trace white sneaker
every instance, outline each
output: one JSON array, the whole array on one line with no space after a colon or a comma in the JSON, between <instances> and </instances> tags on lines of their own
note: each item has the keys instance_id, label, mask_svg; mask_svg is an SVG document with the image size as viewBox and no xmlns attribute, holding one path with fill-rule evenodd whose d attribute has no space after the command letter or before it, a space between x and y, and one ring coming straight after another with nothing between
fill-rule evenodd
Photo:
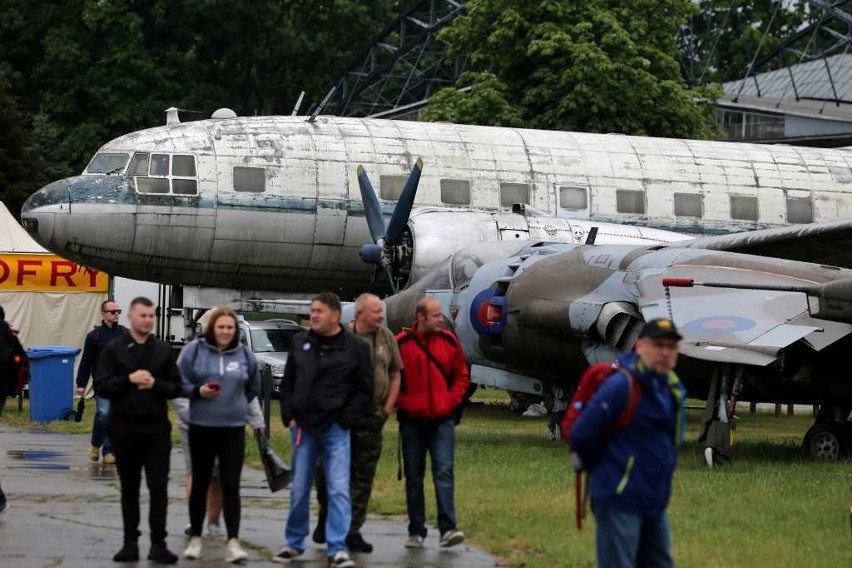
<instances>
[{"instance_id":1,"label":"white sneaker","mask_svg":"<svg viewBox=\"0 0 852 568\"><path fill-rule=\"evenodd\" d=\"M405 548L412 549L418 549L423 548L424 538L418 535L410 535L404 544Z\"/></svg>"},{"instance_id":2,"label":"white sneaker","mask_svg":"<svg viewBox=\"0 0 852 568\"><path fill-rule=\"evenodd\" d=\"M439 545L442 547L450 547L458 545L464 541L464 534L460 531L455 529L451 529L442 534L440 540Z\"/></svg>"},{"instance_id":3,"label":"white sneaker","mask_svg":"<svg viewBox=\"0 0 852 568\"><path fill-rule=\"evenodd\" d=\"M328 564L330 568L355 568L355 563L350 558L347 552L340 551L338 552L328 559Z\"/></svg>"},{"instance_id":4,"label":"white sneaker","mask_svg":"<svg viewBox=\"0 0 852 568\"><path fill-rule=\"evenodd\" d=\"M248 559L248 555L242 548L237 538L233 538L227 541L227 552L224 560L229 563L237 563L242 562Z\"/></svg>"},{"instance_id":5,"label":"white sneaker","mask_svg":"<svg viewBox=\"0 0 852 568\"><path fill-rule=\"evenodd\" d=\"M183 557L186 559L195 560L200 559L201 555L202 545L202 540L200 536L194 536L190 538L189 543L183 553Z\"/></svg>"}]
</instances>

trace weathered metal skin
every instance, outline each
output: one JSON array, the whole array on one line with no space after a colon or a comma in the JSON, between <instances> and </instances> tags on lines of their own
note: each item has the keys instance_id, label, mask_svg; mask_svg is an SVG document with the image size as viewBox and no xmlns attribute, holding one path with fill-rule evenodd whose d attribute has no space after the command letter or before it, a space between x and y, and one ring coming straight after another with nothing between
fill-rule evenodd
<instances>
[{"instance_id":1,"label":"weathered metal skin","mask_svg":"<svg viewBox=\"0 0 852 568\"><path fill-rule=\"evenodd\" d=\"M473 365L502 369L568 389L592 360L612 360L617 353L632 345L644 321L659 317L672 317L684 337L681 343L681 374L694 396L704 396L716 367L736 365L744 367L742 396L749 400L808 403L852 401L852 384L842 369L852 343L852 312L849 301L852 270L725 252L697 250L679 247L594 246L527 243L524 247L503 248L504 258L495 260L496 250L480 264L463 259L468 269L460 269L457 257L478 255L464 248L411 288L385 301L389 326L394 330L411 321L415 302L427 294L439 298ZM687 278L745 286L802 288L846 304L829 319L817 319L808 314L808 294L784 290L717 288L663 288L663 278ZM600 323L610 319L616 314L623 319L610 328ZM467 272L468 278L448 279L440 275Z\"/></svg>"},{"instance_id":2,"label":"weathered metal skin","mask_svg":"<svg viewBox=\"0 0 852 568\"><path fill-rule=\"evenodd\" d=\"M367 286L372 270L357 259L360 246L370 241L358 188L356 166L363 163L375 187L383 188L382 179L406 176L419 155L426 162L415 204L418 208L440 207L445 211L413 216L409 225L414 243L405 260L414 279L457 248L484 240L539 239L581 244L590 226L611 220L621 225L600 229L597 243L619 243L629 228L637 235L633 242L665 242L674 239L638 225L713 233L786 225L788 198L811 199L814 221L852 217L852 155L849 151L678 140L369 119L324 117L308 123L303 117L247 117L172 124L128 134L105 144L99 152L131 155L142 152L195 156L197 195L139 193L126 165L117 176L92 175L92 163L83 176L51 184L30 197L21 216L39 243L65 257L113 274L167 283L299 292L333 289L349 297ZM528 205L553 217L507 215L500 193L504 184L514 184L526 192ZM236 167L263 168L264 191L235 191L233 178ZM700 216L674 215L674 199L682 193L701 196ZM470 204L452 206L442 199L445 181L466 185ZM756 216L753 220L732 219L732 197L756 198ZM646 192L640 200L644 213L617 213L620 191ZM562 206L561 190L578 189L585 197L569 209ZM381 198L383 213L390 216L395 198Z\"/></svg>"}]
</instances>

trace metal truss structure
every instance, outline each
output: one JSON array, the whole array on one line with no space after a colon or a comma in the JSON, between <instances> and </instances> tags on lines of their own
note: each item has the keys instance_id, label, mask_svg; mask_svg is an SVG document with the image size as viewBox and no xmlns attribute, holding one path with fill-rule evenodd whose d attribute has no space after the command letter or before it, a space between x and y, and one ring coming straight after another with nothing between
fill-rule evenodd
<instances>
[{"instance_id":1,"label":"metal truss structure","mask_svg":"<svg viewBox=\"0 0 852 568\"><path fill-rule=\"evenodd\" d=\"M740 84L740 91L748 82L753 84L753 90L758 97L764 96L757 76L762 70L781 69L788 69L789 84L796 101L809 100L832 102L838 105L852 102L843 98L844 89L839 88L829 61L834 56L846 54L852 44L852 0L805 0L819 17L814 19L811 24L799 30L759 59L753 61ZM807 85L791 71L791 66L812 61L821 61L829 88L818 94L807 92Z\"/></svg>"},{"instance_id":2,"label":"metal truss structure","mask_svg":"<svg viewBox=\"0 0 852 568\"><path fill-rule=\"evenodd\" d=\"M449 44L438 39L436 33L464 10L464 0L417 0L375 38L370 45L336 81L331 99L325 105L322 112L339 116L401 118L417 119L420 109L426 106L429 97L439 88L452 85L465 69L466 57L459 57L449 62Z\"/></svg>"}]
</instances>

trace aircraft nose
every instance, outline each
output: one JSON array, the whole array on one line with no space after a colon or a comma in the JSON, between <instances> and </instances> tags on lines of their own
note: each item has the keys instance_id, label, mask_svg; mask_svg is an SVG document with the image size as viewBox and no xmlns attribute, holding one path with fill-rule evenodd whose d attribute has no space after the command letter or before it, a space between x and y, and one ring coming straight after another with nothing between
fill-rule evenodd
<instances>
[{"instance_id":1,"label":"aircraft nose","mask_svg":"<svg viewBox=\"0 0 852 568\"><path fill-rule=\"evenodd\" d=\"M78 222L84 222L85 214L95 210L101 210L101 205L133 203L136 198L130 188L131 179L123 176L76 176L53 182L40 189L30 196L22 206L21 215L22 226L38 241L49 249L53 244L53 240L58 237L57 231L70 230L72 226L65 214L80 213Z\"/></svg>"},{"instance_id":2,"label":"aircraft nose","mask_svg":"<svg viewBox=\"0 0 852 568\"><path fill-rule=\"evenodd\" d=\"M54 212L70 212L70 187L66 180L63 179L49 184L38 190L29 197L23 205L21 211L22 215L28 213L40 211L50 210Z\"/></svg>"}]
</instances>

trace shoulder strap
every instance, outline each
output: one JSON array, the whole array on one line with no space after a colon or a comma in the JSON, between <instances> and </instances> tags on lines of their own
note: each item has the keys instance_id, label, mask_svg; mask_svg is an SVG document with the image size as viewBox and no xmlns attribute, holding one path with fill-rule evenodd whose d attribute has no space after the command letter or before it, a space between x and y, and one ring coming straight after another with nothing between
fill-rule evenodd
<instances>
[{"instance_id":1,"label":"shoulder strap","mask_svg":"<svg viewBox=\"0 0 852 568\"><path fill-rule=\"evenodd\" d=\"M444 378L448 386L452 384L452 381L450 375L441 363L413 333L411 331L407 332L407 337L410 337L413 341L423 352L426 356L438 369Z\"/></svg>"},{"instance_id":2,"label":"shoulder strap","mask_svg":"<svg viewBox=\"0 0 852 568\"><path fill-rule=\"evenodd\" d=\"M625 366L618 369L623 372L627 378L628 382L628 399L624 407L614 422L612 423L611 430L616 430L621 429L627 426L633 418L636 409L640 401L642 394L642 385Z\"/></svg>"}]
</instances>

